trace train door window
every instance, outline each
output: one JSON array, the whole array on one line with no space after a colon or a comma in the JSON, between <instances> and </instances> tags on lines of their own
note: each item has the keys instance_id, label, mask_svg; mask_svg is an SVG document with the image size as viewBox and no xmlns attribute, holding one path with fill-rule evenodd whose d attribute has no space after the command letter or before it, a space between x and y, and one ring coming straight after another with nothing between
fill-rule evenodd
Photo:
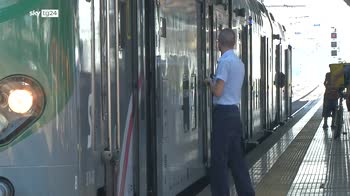
<instances>
[{"instance_id":1,"label":"train door window","mask_svg":"<svg viewBox=\"0 0 350 196\"><path fill-rule=\"evenodd\" d=\"M273 58L270 56L271 52L270 50L272 49L269 49L269 40L270 39L266 38L266 52L267 50L266 54L266 58L267 56L266 63L269 71L270 70L272 69L272 64L270 64L270 57Z\"/></svg>"},{"instance_id":2,"label":"train door window","mask_svg":"<svg viewBox=\"0 0 350 196\"><path fill-rule=\"evenodd\" d=\"M197 93L196 94L197 88L197 77L195 73L192 73L191 77L190 92L190 119L191 129L194 130L197 128Z\"/></svg>"},{"instance_id":3,"label":"train door window","mask_svg":"<svg viewBox=\"0 0 350 196\"><path fill-rule=\"evenodd\" d=\"M276 62L276 66L275 69L276 71L280 71L281 63L281 45L279 45L281 44L277 45L276 50L276 54L275 52L276 56L276 60L275 58Z\"/></svg>"},{"instance_id":4,"label":"train door window","mask_svg":"<svg viewBox=\"0 0 350 196\"><path fill-rule=\"evenodd\" d=\"M213 73L214 73L212 64L213 65L214 64L213 57L213 50L214 46L213 31L213 7L211 6L209 7L208 8L206 18L206 41L207 45L206 48L208 52L207 55L207 61L209 64L210 72Z\"/></svg>"},{"instance_id":5,"label":"train door window","mask_svg":"<svg viewBox=\"0 0 350 196\"><path fill-rule=\"evenodd\" d=\"M119 41L118 45L119 51L119 58L123 58L123 49L125 49L125 45L126 45L125 41L126 35L126 22L127 24L126 18L128 17L125 17L127 12L126 9L126 3L124 2L119 1L119 5L118 6L119 10L118 19L118 27Z\"/></svg>"},{"instance_id":6,"label":"train door window","mask_svg":"<svg viewBox=\"0 0 350 196\"><path fill-rule=\"evenodd\" d=\"M215 46L213 47L215 47L213 59L214 61L214 70L216 70L217 65L217 61L219 54L218 56L219 51L218 46L218 42L217 44L219 32L220 31L219 28L218 20L217 16L215 16L214 23L214 36L216 43L215 41Z\"/></svg>"},{"instance_id":7,"label":"train door window","mask_svg":"<svg viewBox=\"0 0 350 196\"><path fill-rule=\"evenodd\" d=\"M79 101L82 107L80 109L80 119L83 121L89 123L82 124L82 132L81 137L87 137L87 147L94 149L95 147L95 118L95 109L95 96L96 94L94 78L95 78L95 66L93 53L94 49L93 42L94 37L93 36L93 8L92 4L84 1L79 1L79 32L80 36L79 45L80 64L81 68L80 77L80 99Z\"/></svg>"},{"instance_id":8,"label":"train door window","mask_svg":"<svg viewBox=\"0 0 350 196\"><path fill-rule=\"evenodd\" d=\"M118 91L125 95L118 98L119 100L120 107L119 109L121 112L128 111L128 106L131 100L132 90L133 92L132 83L135 76L133 75L137 72L134 72L133 61L137 59L132 59L137 55L133 53L133 37L132 30L134 25L135 25L133 17L133 9L136 9L133 5L133 1L129 0L126 1L118 1L118 37L118 47L115 49L118 50L118 66L117 68L119 73L118 75L119 79L119 87ZM120 115L118 120L120 121L120 126L122 130L126 125L127 115Z\"/></svg>"}]
</instances>

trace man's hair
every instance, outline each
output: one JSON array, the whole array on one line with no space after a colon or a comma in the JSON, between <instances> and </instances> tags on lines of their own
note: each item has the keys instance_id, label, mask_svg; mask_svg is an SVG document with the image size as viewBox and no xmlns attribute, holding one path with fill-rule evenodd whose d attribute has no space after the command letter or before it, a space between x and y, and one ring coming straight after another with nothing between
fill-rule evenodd
<instances>
[{"instance_id":1,"label":"man's hair","mask_svg":"<svg viewBox=\"0 0 350 196\"><path fill-rule=\"evenodd\" d=\"M222 30L219 35L218 40L220 44L224 47L226 47L233 48L236 43L236 39L235 34L233 30L228 28L226 28Z\"/></svg>"}]
</instances>

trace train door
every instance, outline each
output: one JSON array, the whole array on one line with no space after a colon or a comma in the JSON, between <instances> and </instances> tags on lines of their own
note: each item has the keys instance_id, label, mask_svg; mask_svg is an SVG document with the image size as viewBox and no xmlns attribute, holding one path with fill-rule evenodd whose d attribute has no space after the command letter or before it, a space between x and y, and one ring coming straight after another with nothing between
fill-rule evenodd
<instances>
[{"instance_id":1,"label":"train door","mask_svg":"<svg viewBox=\"0 0 350 196\"><path fill-rule=\"evenodd\" d=\"M204 3L202 3L202 9L201 13L204 14L201 18L204 19L204 24L202 24L202 29L205 29L205 31L201 31L202 37L202 42L201 40L203 51L204 52L202 56L203 62L200 64L204 65L202 73L205 76L202 79L210 77L213 72L214 74L213 65L213 49L215 42L213 38L213 22L214 24L213 17L213 6L208 5L207 1ZM203 110L203 118L199 119L201 123L202 121L204 134L203 135L203 162L208 169L210 165L210 139L212 127L212 94L209 89L205 87L203 91L204 96L203 103L200 103L201 107L203 107L202 112Z\"/></svg>"},{"instance_id":2,"label":"train door","mask_svg":"<svg viewBox=\"0 0 350 196\"><path fill-rule=\"evenodd\" d=\"M146 132L147 142L146 146L147 154L146 166L147 172L147 189L148 195L157 196L159 195L157 186L159 181L158 176L158 166L157 161L158 157L157 144L158 139L157 134L157 118L159 118L158 102L159 98L157 92L157 80L156 76L157 72L156 59L156 47L158 44L156 41L156 33L158 30L154 27L160 23L155 19L158 13L156 12L157 4L153 1L145 2L145 28L145 38L145 43L147 43L145 46L145 73L145 81L147 82L146 97L146 115L147 127Z\"/></svg>"},{"instance_id":3,"label":"train door","mask_svg":"<svg viewBox=\"0 0 350 196\"><path fill-rule=\"evenodd\" d=\"M111 11L102 14L107 16L111 14L113 5L117 7L118 13L115 21L109 18L106 22L107 35L114 34L111 28L113 22L117 24L115 36L109 35L110 39L102 40L106 48L106 52L109 56L108 61L113 61L113 55L117 56L115 60L118 66L114 68L112 66L113 62L111 62L110 71L105 78L109 81L110 91L108 95L112 98L109 100L110 106L107 110L112 113L109 116L110 120L109 129L116 130L116 144L119 151L119 160L116 168L117 178L117 189L115 194L119 196L131 196L144 190L140 190L139 180L144 178L140 177L140 173L139 168L145 165L145 162L138 161L139 157L139 147L144 141L139 141L140 120L139 109L142 80L140 66L143 60L138 56L142 55L142 45L138 45L139 34L138 29L138 11L139 1L126 0L124 1L117 1L117 5L110 4L107 9ZM114 49L114 43L118 43Z\"/></svg>"},{"instance_id":4,"label":"train door","mask_svg":"<svg viewBox=\"0 0 350 196\"><path fill-rule=\"evenodd\" d=\"M219 4L211 4L206 0L205 7L205 23L205 27L202 28L206 30L205 36L205 41L201 43L206 43L205 48L205 63L202 63L202 65L206 65L205 69L205 73L202 73L208 77L212 77L215 73L217 66L217 61L220 57L220 52L218 48L217 43L218 36L221 30L225 28L229 27L229 19L230 15L227 11L230 10L230 5L228 10L224 7L229 3ZM206 117L204 121L206 129L204 137L204 163L208 168L210 165L210 135L212 128L212 95L211 91L207 88L205 88L206 94L206 99L205 103L206 107Z\"/></svg>"},{"instance_id":5,"label":"train door","mask_svg":"<svg viewBox=\"0 0 350 196\"><path fill-rule=\"evenodd\" d=\"M195 0L189 1L165 1L149 2L154 8L154 26L150 26L152 29L149 37L154 36L154 65L149 65L154 67L154 88L156 89L154 93L156 101L155 108L155 151L152 153L156 153L153 168L155 180L157 182L151 191L155 191L155 195L176 195L191 185L205 176L205 166L203 163L203 131L198 120L199 116L198 96L202 89L198 80L201 66L199 65L201 54L198 49L200 46L201 37L198 33L202 23L199 21L201 4Z\"/></svg>"},{"instance_id":6,"label":"train door","mask_svg":"<svg viewBox=\"0 0 350 196\"><path fill-rule=\"evenodd\" d=\"M147 132L147 128L148 122L146 110L147 100L147 88L146 72L145 43L145 37L146 25L144 21L145 17L145 2L141 0L138 1L134 1L136 5L134 11L134 15L136 16L135 29L133 32L138 32L134 34L134 35L137 40L137 46L138 50L137 57L138 61L137 62L137 88L135 93L137 94L137 100L135 100L135 106L136 104L138 109L135 113L136 118L138 122L135 127L137 131L135 137L135 154L134 158L136 163L135 180L134 179L135 189L135 195L144 196L148 195L148 181L147 176L148 172L146 168L148 166L147 162L150 157L147 153L147 143L149 142Z\"/></svg>"},{"instance_id":7,"label":"train door","mask_svg":"<svg viewBox=\"0 0 350 196\"><path fill-rule=\"evenodd\" d=\"M251 34L251 25L247 25L243 27L242 34L242 60L245 66L245 76L242 88L242 93L241 106L243 113L242 112L243 129L245 134L244 137L247 140L251 138L252 136L252 102L252 64L251 65L252 59L252 47L251 43L252 39Z\"/></svg>"}]
</instances>

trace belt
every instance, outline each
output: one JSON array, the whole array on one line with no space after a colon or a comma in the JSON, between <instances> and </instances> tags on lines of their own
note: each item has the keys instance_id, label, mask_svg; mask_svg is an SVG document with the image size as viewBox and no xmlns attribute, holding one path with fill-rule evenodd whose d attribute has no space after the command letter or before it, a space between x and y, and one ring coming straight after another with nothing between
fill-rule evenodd
<instances>
[{"instance_id":1,"label":"belt","mask_svg":"<svg viewBox=\"0 0 350 196\"><path fill-rule=\"evenodd\" d=\"M238 110L239 109L237 105L233 104L234 105L227 105L215 104L214 106L214 110L221 109L227 109Z\"/></svg>"}]
</instances>

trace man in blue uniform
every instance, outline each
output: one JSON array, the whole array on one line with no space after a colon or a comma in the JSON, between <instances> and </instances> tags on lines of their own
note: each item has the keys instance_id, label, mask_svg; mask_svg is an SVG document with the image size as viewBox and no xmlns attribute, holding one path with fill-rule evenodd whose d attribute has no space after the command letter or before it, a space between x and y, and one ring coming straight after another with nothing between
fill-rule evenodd
<instances>
[{"instance_id":1,"label":"man in blue uniform","mask_svg":"<svg viewBox=\"0 0 350 196\"><path fill-rule=\"evenodd\" d=\"M241 97L241 90L245 72L243 63L234 53L233 48L236 42L235 35L232 29L225 29L220 32L218 40L218 47L221 52L221 56L219 60L215 78L212 80L208 78L204 81L209 87L214 96L213 127L211 150L211 170L210 172L212 196L229 196L228 171L228 165L230 166L236 187L237 192L239 196L254 196L255 192L252 186L247 165L245 161L242 146L242 127L241 123L239 105Z\"/></svg>"}]
</instances>

